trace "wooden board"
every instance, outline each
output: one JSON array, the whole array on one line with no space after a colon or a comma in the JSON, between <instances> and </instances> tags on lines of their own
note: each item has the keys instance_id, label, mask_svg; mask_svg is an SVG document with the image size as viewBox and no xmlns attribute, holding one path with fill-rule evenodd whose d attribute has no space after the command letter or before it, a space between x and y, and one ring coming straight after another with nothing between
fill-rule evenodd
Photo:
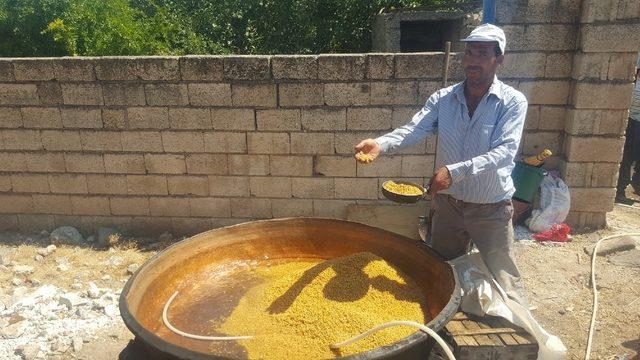
<instances>
[{"instance_id":1,"label":"wooden board","mask_svg":"<svg viewBox=\"0 0 640 360\"><path fill-rule=\"evenodd\" d=\"M499 317L479 317L458 312L445 327L445 334L451 343L457 359L462 360L467 359L480 360L537 359L538 346L534 338L523 329L514 325Z\"/></svg>"}]
</instances>

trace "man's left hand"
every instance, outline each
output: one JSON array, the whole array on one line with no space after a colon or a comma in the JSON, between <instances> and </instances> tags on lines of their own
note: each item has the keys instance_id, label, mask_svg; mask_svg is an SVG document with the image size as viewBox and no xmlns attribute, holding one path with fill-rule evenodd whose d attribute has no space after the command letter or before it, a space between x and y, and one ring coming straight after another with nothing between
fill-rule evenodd
<instances>
[{"instance_id":1,"label":"man's left hand","mask_svg":"<svg viewBox=\"0 0 640 360\"><path fill-rule=\"evenodd\" d=\"M433 196L437 194L439 191L447 189L452 185L452 179L448 169L445 167L441 167L433 176L430 180L428 194Z\"/></svg>"}]
</instances>

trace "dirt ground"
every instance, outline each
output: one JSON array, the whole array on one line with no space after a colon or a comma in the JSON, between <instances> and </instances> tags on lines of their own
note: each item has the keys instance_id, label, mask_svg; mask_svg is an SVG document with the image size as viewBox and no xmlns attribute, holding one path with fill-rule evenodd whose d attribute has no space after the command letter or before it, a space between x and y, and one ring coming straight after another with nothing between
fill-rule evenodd
<instances>
[{"instance_id":1,"label":"dirt ground","mask_svg":"<svg viewBox=\"0 0 640 360\"><path fill-rule=\"evenodd\" d=\"M523 275L533 314L546 330L560 338L568 348L568 359L583 359L592 306L592 291L590 285L590 256L585 253L584 248L594 243L602 236L621 232L640 231L640 201L632 207L616 205L615 210L608 217L609 228L601 231L575 235L572 242L558 245L546 245L530 241L521 241L516 244L517 261ZM0 254L4 254L17 263L33 266L36 271L25 280L34 280L35 284L52 284L65 289L71 289L71 284L93 281L101 288L121 289L128 276L127 267L132 264L141 264L159 250L142 251L134 242L122 244L109 250L86 247L60 247L53 256L49 256L40 261L34 259L37 248L48 245L48 241L44 235L0 233ZM606 257L599 257L597 263L597 282L600 295L600 304L592 354L592 359L637 359L640 352L640 267L624 267L610 263ZM80 352L62 354L54 358L103 359L131 359L126 348L132 336L118 316L111 325L98 330L84 345ZM14 274L6 268L0 271L0 286L6 290L10 289ZM69 263L69 270L62 272L56 269L62 257Z\"/></svg>"}]
</instances>

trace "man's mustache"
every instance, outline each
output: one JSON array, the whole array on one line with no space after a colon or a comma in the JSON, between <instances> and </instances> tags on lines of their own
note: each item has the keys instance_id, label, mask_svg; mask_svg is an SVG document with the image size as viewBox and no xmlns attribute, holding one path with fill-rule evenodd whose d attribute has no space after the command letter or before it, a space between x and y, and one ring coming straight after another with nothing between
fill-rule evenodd
<instances>
[{"instance_id":1,"label":"man's mustache","mask_svg":"<svg viewBox=\"0 0 640 360\"><path fill-rule=\"evenodd\" d=\"M472 66L468 66L464 69L467 71L480 71L483 69L480 67Z\"/></svg>"}]
</instances>

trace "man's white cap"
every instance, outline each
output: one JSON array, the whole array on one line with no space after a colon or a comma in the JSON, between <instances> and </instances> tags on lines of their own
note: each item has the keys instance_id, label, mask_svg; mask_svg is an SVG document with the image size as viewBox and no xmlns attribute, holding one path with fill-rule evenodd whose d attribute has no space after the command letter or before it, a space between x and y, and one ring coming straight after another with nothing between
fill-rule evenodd
<instances>
[{"instance_id":1,"label":"man's white cap","mask_svg":"<svg viewBox=\"0 0 640 360\"><path fill-rule=\"evenodd\" d=\"M467 38L459 40L465 42L497 42L500 49L503 55L505 52L506 42L506 38L503 30L497 26L487 23L479 26L474 29Z\"/></svg>"}]
</instances>

